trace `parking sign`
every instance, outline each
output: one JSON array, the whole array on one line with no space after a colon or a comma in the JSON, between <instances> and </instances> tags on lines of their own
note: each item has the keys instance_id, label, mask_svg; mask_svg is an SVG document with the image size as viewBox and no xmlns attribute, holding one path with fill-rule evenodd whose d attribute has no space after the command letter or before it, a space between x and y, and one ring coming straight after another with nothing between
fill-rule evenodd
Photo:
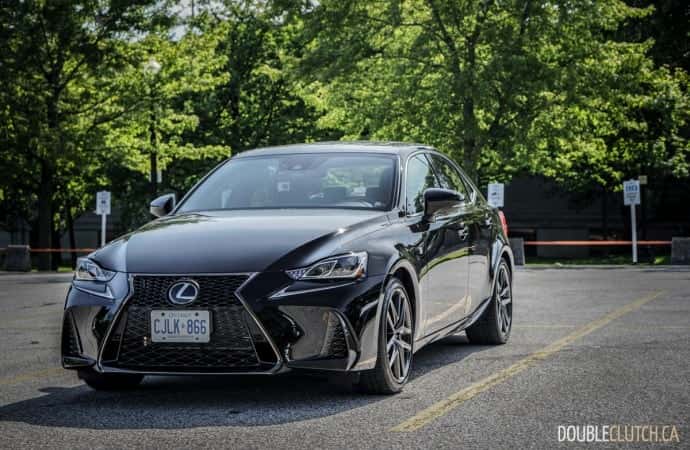
<instances>
[{"instance_id":1,"label":"parking sign","mask_svg":"<svg viewBox=\"0 0 690 450\"><path fill-rule=\"evenodd\" d=\"M504 183L490 183L488 186L488 196L487 200L490 205L497 208L500 208L504 206Z\"/></svg>"},{"instance_id":2,"label":"parking sign","mask_svg":"<svg viewBox=\"0 0 690 450\"><path fill-rule=\"evenodd\" d=\"M630 180L624 182L623 186L624 200L625 205L640 205L640 185L639 180Z\"/></svg>"},{"instance_id":3,"label":"parking sign","mask_svg":"<svg viewBox=\"0 0 690 450\"><path fill-rule=\"evenodd\" d=\"M97 194L97 202L96 213L100 215L107 215L111 214L111 193L108 191L98 191Z\"/></svg>"},{"instance_id":4,"label":"parking sign","mask_svg":"<svg viewBox=\"0 0 690 450\"><path fill-rule=\"evenodd\" d=\"M631 222L632 248L633 264L637 264L638 260L637 255L637 230L636 209L635 205L640 205L640 184L639 180L630 180L623 183L624 204L630 206Z\"/></svg>"}]
</instances>

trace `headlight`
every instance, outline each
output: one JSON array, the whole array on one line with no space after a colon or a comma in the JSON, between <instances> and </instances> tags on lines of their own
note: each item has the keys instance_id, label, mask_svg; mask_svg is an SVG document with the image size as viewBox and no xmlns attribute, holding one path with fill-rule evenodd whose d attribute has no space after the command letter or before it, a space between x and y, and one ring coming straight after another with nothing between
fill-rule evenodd
<instances>
[{"instance_id":1,"label":"headlight","mask_svg":"<svg viewBox=\"0 0 690 450\"><path fill-rule=\"evenodd\" d=\"M106 282L111 280L115 276L115 272L103 269L93 261L87 258L80 258L77 262L77 267L75 273L75 279L82 281L95 281Z\"/></svg>"},{"instance_id":2,"label":"headlight","mask_svg":"<svg viewBox=\"0 0 690 450\"><path fill-rule=\"evenodd\" d=\"M360 278L366 275L367 261L367 252L358 252L325 259L305 268L294 269L286 271L287 275L294 280L316 280L339 279L351 279Z\"/></svg>"}]
</instances>

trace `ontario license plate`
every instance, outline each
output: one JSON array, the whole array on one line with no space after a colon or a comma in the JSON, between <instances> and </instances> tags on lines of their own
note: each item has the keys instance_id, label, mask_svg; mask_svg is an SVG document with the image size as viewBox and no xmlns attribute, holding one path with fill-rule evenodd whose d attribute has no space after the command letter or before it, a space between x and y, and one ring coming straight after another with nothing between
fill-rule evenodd
<instances>
[{"instance_id":1,"label":"ontario license plate","mask_svg":"<svg viewBox=\"0 0 690 450\"><path fill-rule=\"evenodd\" d=\"M150 314L151 334L151 342L175 342L198 343L206 343L210 341L211 326L210 315L210 311L194 310L152 310Z\"/></svg>"}]
</instances>

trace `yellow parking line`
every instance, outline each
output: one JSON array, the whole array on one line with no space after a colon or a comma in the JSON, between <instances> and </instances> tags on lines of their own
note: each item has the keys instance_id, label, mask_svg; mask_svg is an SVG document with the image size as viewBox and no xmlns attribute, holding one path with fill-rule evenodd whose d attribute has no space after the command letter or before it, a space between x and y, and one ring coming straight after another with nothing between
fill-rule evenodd
<instances>
[{"instance_id":1,"label":"yellow parking line","mask_svg":"<svg viewBox=\"0 0 690 450\"><path fill-rule=\"evenodd\" d=\"M0 385L8 385L17 384L32 379L45 377L57 374L64 371L64 369L58 367L54 367L38 371L22 374L16 376L4 378L0 378Z\"/></svg>"},{"instance_id":2,"label":"yellow parking line","mask_svg":"<svg viewBox=\"0 0 690 450\"><path fill-rule=\"evenodd\" d=\"M454 409L464 402L500 383L518 374L538 362L554 354L575 341L601 328L616 319L639 308L662 295L664 291L659 291L649 296L639 299L611 312L600 318L591 322L544 348L531 354L525 358L510 366L464 389L459 391L423 410L414 416L392 428L391 431L400 432L414 431L421 428Z\"/></svg>"}]
</instances>

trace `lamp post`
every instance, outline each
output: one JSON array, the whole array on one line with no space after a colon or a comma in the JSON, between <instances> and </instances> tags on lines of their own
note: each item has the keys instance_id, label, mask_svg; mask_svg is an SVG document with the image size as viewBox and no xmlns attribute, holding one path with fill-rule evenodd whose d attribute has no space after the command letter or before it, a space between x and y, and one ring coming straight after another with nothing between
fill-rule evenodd
<instances>
[{"instance_id":1,"label":"lamp post","mask_svg":"<svg viewBox=\"0 0 690 450\"><path fill-rule=\"evenodd\" d=\"M156 115L154 97L155 81L154 79L160 71L162 67L160 63L154 58L150 58L143 66L144 72L151 78L149 87L151 99L150 116L150 142L151 146L150 157L150 177L152 198L157 197L157 189L158 177L156 141Z\"/></svg>"}]
</instances>

